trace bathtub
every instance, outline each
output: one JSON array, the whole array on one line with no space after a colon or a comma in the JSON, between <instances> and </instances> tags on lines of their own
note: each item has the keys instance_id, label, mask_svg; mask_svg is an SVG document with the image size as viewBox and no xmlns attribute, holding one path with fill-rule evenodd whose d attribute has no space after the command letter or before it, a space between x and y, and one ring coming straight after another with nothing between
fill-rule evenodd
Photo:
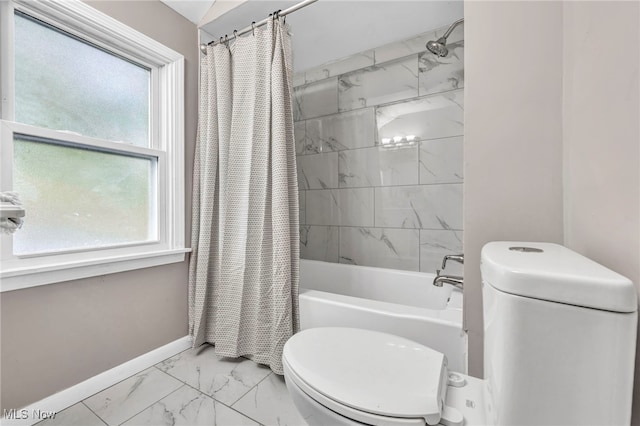
<instances>
[{"instance_id":1,"label":"bathtub","mask_svg":"<svg viewBox=\"0 0 640 426\"><path fill-rule=\"evenodd\" d=\"M434 274L340 264L300 259L300 320L302 329L329 326L355 327L385 332L405 337L430 347L447 355L450 370L466 373L466 335L462 327L462 292L446 283L441 289L432 285Z\"/></svg>"}]
</instances>

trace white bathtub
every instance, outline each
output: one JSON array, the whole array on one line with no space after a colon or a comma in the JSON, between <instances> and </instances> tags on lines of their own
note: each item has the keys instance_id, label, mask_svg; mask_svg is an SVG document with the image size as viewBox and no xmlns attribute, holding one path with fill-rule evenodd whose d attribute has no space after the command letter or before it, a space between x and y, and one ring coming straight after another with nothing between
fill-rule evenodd
<instances>
[{"instance_id":1,"label":"white bathtub","mask_svg":"<svg viewBox=\"0 0 640 426\"><path fill-rule=\"evenodd\" d=\"M446 284L441 289L432 285L433 274L340 264L300 259L300 316L302 329L327 326L338 326L362 328L385 332L405 337L430 347L447 355L450 370L466 373L466 335L462 328L462 292Z\"/></svg>"}]
</instances>

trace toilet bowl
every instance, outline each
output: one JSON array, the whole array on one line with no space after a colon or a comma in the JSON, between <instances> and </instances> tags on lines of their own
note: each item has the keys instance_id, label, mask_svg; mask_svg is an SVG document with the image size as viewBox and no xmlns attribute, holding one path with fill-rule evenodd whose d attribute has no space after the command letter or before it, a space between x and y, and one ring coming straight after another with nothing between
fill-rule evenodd
<instances>
[{"instance_id":1,"label":"toilet bowl","mask_svg":"<svg viewBox=\"0 0 640 426\"><path fill-rule=\"evenodd\" d=\"M433 349L401 337L368 330L335 327L307 329L291 337L284 347L283 362L286 385L295 405L310 426L399 425L413 426L434 425L582 425L586 424L619 425L630 424L637 320L636 289L629 280L563 247L554 244L498 242L486 244L482 252L482 262L485 338L485 380L448 371L446 357Z\"/></svg>"}]
</instances>

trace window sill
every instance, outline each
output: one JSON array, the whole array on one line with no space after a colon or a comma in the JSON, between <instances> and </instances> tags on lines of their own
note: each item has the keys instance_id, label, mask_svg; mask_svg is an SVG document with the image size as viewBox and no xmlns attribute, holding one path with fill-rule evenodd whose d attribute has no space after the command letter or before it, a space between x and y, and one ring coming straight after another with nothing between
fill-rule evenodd
<instances>
[{"instance_id":1,"label":"window sill","mask_svg":"<svg viewBox=\"0 0 640 426\"><path fill-rule=\"evenodd\" d=\"M91 277L181 262L185 260L185 253L191 252L191 248L179 248L153 251L123 255L107 256L87 260L71 261L63 263L44 263L40 265L27 267L13 267L3 264L0 273L0 292L4 292L44 285Z\"/></svg>"}]
</instances>

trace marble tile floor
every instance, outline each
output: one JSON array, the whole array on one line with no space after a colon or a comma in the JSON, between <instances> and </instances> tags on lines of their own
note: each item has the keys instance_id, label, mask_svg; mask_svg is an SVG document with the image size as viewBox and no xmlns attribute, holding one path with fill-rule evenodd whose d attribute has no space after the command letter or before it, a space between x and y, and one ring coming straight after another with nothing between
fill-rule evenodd
<instances>
[{"instance_id":1,"label":"marble tile floor","mask_svg":"<svg viewBox=\"0 0 640 426\"><path fill-rule=\"evenodd\" d=\"M244 358L234 359L220 357L214 354L213 346L205 345L196 349L190 349L136 374L58 413L55 418L39 422L37 426L70 426L163 425L251 426L256 425L307 426L290 399L283 379L266 367Z\"/></svg>"}]
</instances>

